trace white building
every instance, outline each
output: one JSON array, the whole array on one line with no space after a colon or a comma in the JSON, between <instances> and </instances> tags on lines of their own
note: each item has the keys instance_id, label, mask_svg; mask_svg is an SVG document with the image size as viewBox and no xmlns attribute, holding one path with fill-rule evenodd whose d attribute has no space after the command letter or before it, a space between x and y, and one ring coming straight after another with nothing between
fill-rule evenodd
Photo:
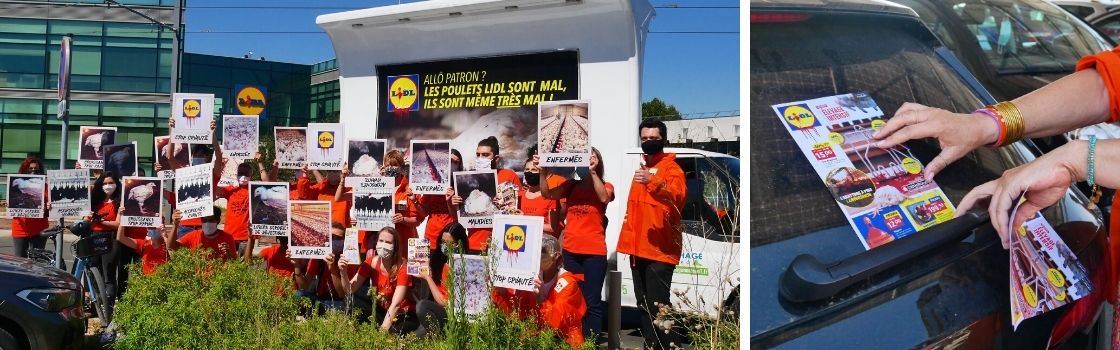
<instances>
[{"instance_id":1,"label":"white building","mask_svg":"<svg viewBox=\"0 0 1120 350\"><path fill-rule=\"evenodd\" d=\"M688 119L670 121L666 121L668 140L671 144L682 144L692 142L706 142L717 141L721 142L732 141L738 141L740 137L740 116L731 116L727 117L723 117Z\"/></svg>"}]
</instances>

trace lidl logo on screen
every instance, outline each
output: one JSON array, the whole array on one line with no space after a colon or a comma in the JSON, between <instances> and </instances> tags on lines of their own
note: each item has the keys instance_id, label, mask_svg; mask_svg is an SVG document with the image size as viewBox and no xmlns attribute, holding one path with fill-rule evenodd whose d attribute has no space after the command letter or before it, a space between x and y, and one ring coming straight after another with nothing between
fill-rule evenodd
<instances>
[{"instance_id":1,"label":"lidl logo on screen","mask_svg":"<svg viewBox=\"0 0 1120 350\"><path fill-rule=\"evenodd\" d=\"M795 131L816 127L820 125L816 117L805 104L796 104L783 107L779 107L780 112L791 129Z\"/></svg>"},{"instance_id":2,"label":"lidl logo on screen","mask_svg":"<svg viewBox=\"0 0 1120 350\"><path fill-rule=\"evenodd\" d=\"M335 143L335 137L333 131L321 131L318 135L318 144L320 149L330 149L334 147Z\"/></svg>"},{"instance_id":3,"label":"lidl logo on screen","mask_svg":"<svg viewBox=\"0 0 1120 350\"><path fill-rule=\"evenodd\" d=\"M183 111L183 116L189 120L199 117L201 110L201 100L197 99L184 99L182 111Z\"/></svg>"},{"instance_id":4,"label":"lidl logo on screen","mask_svg":"<svg viewBox=\"0 0 1120 350\"><path fill-rule=\"evenodd\" d=\"M236 101L236 107L241 115L255 115L263 117L267 104L267 99L265 91L263 89L253 85L243 85L237 90Z\"/></svg>"},{"instance_id":5,"label":"lidl logo on screen","mask_svg":"<svg viewBox=\"0 0 1120 350\"><path fill-rule=\"evenodd\" d=\"M406 75L390 76L387 78L388 104L388 112L405 110L406 111L418 111L420 106L419 89L419 74Z\"/></svg>"},{"instance_id":6,"label":"lidl logo on screen","mask_svg":"<svg viewBox=\"0 0 1120 350\"><path fill-rule=\"evenodd\" d=\"M525 252L526 226L522 225L506 225L505 233L504 236L505 248L507 252Z\"/></svg>"}]
</instances>

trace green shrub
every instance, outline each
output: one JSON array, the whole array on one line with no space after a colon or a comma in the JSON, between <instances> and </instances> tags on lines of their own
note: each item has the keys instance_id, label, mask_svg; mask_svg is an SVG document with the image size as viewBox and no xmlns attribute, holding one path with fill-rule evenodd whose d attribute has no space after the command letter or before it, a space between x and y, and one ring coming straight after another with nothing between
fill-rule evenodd
<instances>
[{"instance_id":1,"label":"green shrub","mask_svg":"<svg viewBox=\"0 0 1120 350\"><path fill-rule=\"evenodd\" d=\"M568 345L547 328L543 329L533 322L513 319L492 308L473 322L467 322L464 315L451 314L442 334L426 339L419 339L412 335L400 337L381 332L377 322L358 322L354 316L332 312L305 319L297 317L300 308L309 304L290 293L290 280L275 276L257 267L237 262L218 262L207 258L205 254L181 250L173 253L170 261L151 276L143 276L137 263L132 268L129 288L116 307L115 320L119 334L115 347L122 350L137 349L428 349L570 349ZM594 348L590 343L584 348Z\"/></svg>"}]
</instances>

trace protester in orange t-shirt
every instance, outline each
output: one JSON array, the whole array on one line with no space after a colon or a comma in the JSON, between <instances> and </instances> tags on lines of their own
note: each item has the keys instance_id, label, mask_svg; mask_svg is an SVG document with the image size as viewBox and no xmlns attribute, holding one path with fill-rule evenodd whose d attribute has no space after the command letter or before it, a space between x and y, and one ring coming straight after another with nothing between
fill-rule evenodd
<instances>
[{"instance_id":1,"label":"protester in orange t-shirt","mask_svg":"<svg viewBox=\"0 0 1120 350\"><path fill-rule=\"evenodd\" d=\"M551 176L542 185L541 190L545 197L564 201L560 211L565 219L562 246L565 269L584 276L579 288L584 292L587 309L583 322L586 337L601 332L603 309L601 293L607 270L606 244L605 229L607 224L605 213L607 204L615 199L613 185L602 180L604 168L600 152L593 147L587 175L579 180L564 178L560 176Z\"/></svg>"},{"instance_id":2,"label":"protester in orange t-shirt","mask_svg":"<svg viewBox=\"0 0 1120 350\"><path fill-rule=\"evenodd\" d=\"M588 310L580 284L583 276L561 269L561 249L558 240L551 236L543 236L541 262L539 277L534 278L534 291L530 292L497 287L493 288L492 297L496 307L506 313L520 318L535 317L539 324L554 329L572 348L579 348L584 340L583 321Z\"/></svg>"},{"instance_id":3,"label":"protester in orange t-shirt","mask_svg":"<svg viewBox=\"0 0 1120 350\"><path fill-rule=\"evenodd\" d=\"M409 291L412 286L411 277L407 274L406 261L404 256L405 242L395 228L387 227L378 232L375 245L376 255L369 255L361 265L356 275L347 283L343 283L348 293L352 295L356 289L368 280L376 291L376 300L375 313L383 331L389 331L399 334L409 333L416 329L419 325L414 309L414 301ZM339 267L345 266L350 263L343 258L339 262Z\"/></svg>"},{"instance_id":4,"label":"protester in orange t-shirt","mask_svg":"<svg viewBox=\"0 0 1120 350\"><path fill-rule=\"evenodd\" d=\"M544 232L559 239L563 221L559 216L559 210L560 204L558 200L545 198L541 190L541 171L536 153L536 145L529 148L529 158L525 161L524 176L524 185L521 189L518 202L521 215L544 217Z\"/></svg>"},{"instance_id":5,"label":"protester in orange t-shirt","mask_svg":"<svg viewBox=\"0 0 1120 350\"><path fill-rule=\"evenodd\" d=\"M223 198L227 199L227 213L225 223L223 230L232 235L236 243L238 255L240 255L247 249L252 249L252 247L248 247L249 231L249 214L250 196L248 188L251 177L252 169L250 163L240 163L237 168L238 186L230 186L218 187L215 193L215 198ZM225 159L219 159L220 165Z\"/></svg>"},{"instance_id":6,"label":"protester in orange t-shirt","mask_svg":"<svg viewBox=\"0 0 1120 350\"><path fill-rule=\"evenodd\" d=\"M154 273L159 266L167 262L169 258L169 253L166 244L166 242L174 239L174 231L170 227L150 228L144 228L145 234L144 238L139 238L129 237L126 233L126 228L122 226L118 228L116 238L119 243L135 252L141 258L142 270L145 275L150 275Z\"/></svg>"},{"instance_id":7,"label":"protester in orange t-shirt","mask_svg":"<svg viewBox=\"0 0 1120 350\"><path fill-rule=\"evenodd\" d=\"M41 236L42 231L49 227L49 222L46 213L49 209L49 204L46 204L48 191L44 181L43 195L44 211L45 215L41 218L31 218L17 217L12 219L11 228L15 255L24 258L28 257L28 249L31 248L41 249L45 248L46 238ZM18 170L18 174L45 175L45 168L40 160L31 156L27 156L21 163Z\"/></svg>"},{"instance_id":8,"label":"protester in orange t-shirt","mask_svg":"<svg viewBox=\"0 0 1120 350\"><path fill-rule=\"evenodd\" d=\"M191 150L191 158L189 166L211 163L214 159L215 152L220 156L221 149L218 145L218 138L213 136L211 145L199 144L194 144ZM177 233L177 238L181 238L190 232L201 228L201 218L183 219ZM212 184L214 187L219 181L222 167L214 166L215 175ZM169 165L173 168L178 169L179 167L174 157L169 157ZM174 129L175 123L175 118L168 117L168 130ZM216 130L216 120L211 120L210 128L211 132ZM169 200L174 211L177 202L173 196ZM158 171L164 169L156 169Z\"/></svg>"},{"instance_id":9,"label":"protester in orange t-shirt","mask_svg":"<svg viewBox=\"0 0 1120 350\"><path fill-rule=\"evenodd\" d=\"M297 294L311 299L319 303L319 313L329 310L345 310L347 306L345 284L356 275L359 267L356 262L346 265L337 264L340 260L346 228L341 222L332 222L331 229L332 250L324 259L299 259L299 261L293 261L294 268L292 276L297 288ZM311 280L318 280L317 284L313 288ZM340 269L340 265L346 268Z\"/></svg>"},{"instance_id":10,"label":"protester in orange t-shirt","mask_svg":"<svg viewBox=\"0 0 1120 350\"><path fill-rule=\"evenodd\" d=\"M425 238L428 239L432 250L436 249L437 243L441 229L456 221L456 214L450 209L449 202L450 197L446 194L430 194L421 196L420 202L420 206L428 215L425 227ZM451 172L462 171L461 155L457 150L451 149Z\"/></svg>"},{"instance_id":11,"label":"protester in orange t-shirt","mask_svg":"<svg viewBox=\"0 0 1120 350\"><path fill-rule=\"evenodd\" d=\"M403 168L404 160L402 152L398 150L391 150L384 156L381 170L382 176L394 177L397 184L393 197L395 212L392 218L392 222L401 239L406 241L410 238L418 238L417 228L428 214L419 201L419 197L412 192ZM402 255L405 251L399 251Z\"/></svg>"},{"instance_id":12,"label":"protester in orange t-shirt","mask_svg":"<svg viewBox=\"0 0 1120 350\"><path fill-rule=\"evenodd\" d=\"M118 190L120 182L116 174L111 171L103 171L95 180L91 188L90 198L91 202L91 214L83 217L90 222L93 234L100 234L113 238L119 225L118 217L119 202L115 199L120 197ZM111 249L107 254L91 257L89 262L94 266L100 266L102 277L106 282L109 295L114 295L114 285L108 281L112 278L115 282L117 262L117 244L112 244Z\"/></svg>"},{"instance_id":13,"label":"protester in orange t-shirt","mask_svg":"<svg viewBox=\"0 0 1120 350\"><path fill-rule=\"evenodd\" d=\"M213 215L202 218L202 228L190 232L180 239L168 241L168 250L175 250L181 247L186 247L195 250L201 248L205 248L211 250L210 257L214 259L233 260L237 258L235 241L232 235L217 228L221 213L221 209L215 206ZM178 232L181 219L181 212L176 209L172 216L173 224Z\"/></svg>"},{"instance_id":14,"label":"protester in orange t-shirt","mask_svg":"<svg viewBox=\"0 0 1120 350\"><path fill-rule=\"evenodd\" d=\"M419 300L416 306L416 312L421 324L417 331L417 335L422 337L427 334L440 331L448 318L446 310L449 297L448 287L451 274L449 262L452 256L462 256L468 244L466 229L460 223L453 222L446 225L440 230L436 231L439 239L435 240L435 247L431 250L429 258L429 273L422 275L421 279L425 282L430 292L430 299ZM439 274L439 278L433 278L433 274Z\"/></svg>"},{"instance_id":15,"label":"protester in orange t-shirt","mask_svg":"<svg viewBox=\"0 0 1120 350\"><path fill-rule=\"evenodd\" d=\"M276 275L290 278L294 270L294 264L290 258L288 250L288 237L276 237L277 243L264 248L254 255L261 258L265 261L266 270Z\"/></svg>"},{"instance_id":16,"label":"protester in orange t-shirt","mask_svg":"<svg viewBox=\"0 0 1120 350\"><path fill-rule=\"evenodd\" d=\"M481 140L476 148L475 171L496 169L497 177L497 190L507 184L511 183L517 188L521 187L520 179L514 171L507 169L496 168L500 162L499 147L497 137L491 136ZM491 240L492 228L468 228L469 251L478 252L484 250ZM458 210L464 199L462 198L449 187L450 202L452 210Z\"/></svg>"}]
</instances>

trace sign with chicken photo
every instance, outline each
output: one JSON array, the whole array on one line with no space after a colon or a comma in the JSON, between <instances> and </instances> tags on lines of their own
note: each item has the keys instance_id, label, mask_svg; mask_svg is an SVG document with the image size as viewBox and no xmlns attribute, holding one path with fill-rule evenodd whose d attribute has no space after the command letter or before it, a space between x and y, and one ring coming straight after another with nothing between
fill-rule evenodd
<instances>
[{"instance_id":1,"label":"sign with chicken photo","mask_svg":"<svg viewBox=\"0 0 1120 350\"><path fill-rule=\"evenodd\" d=\"M11 218L21 217L26 218L43 218L45 205L45 192L46 176L39 175L10 174L7 180L7 215Z\"/></svg>"},{"instance_id":2,"label":"sign with chicken photo","mask_svg":"<svg viewBox=\"0 0 1120 350\"><path fill-rule=\"evenodd\" d=\"M252 159L258 150L259 144L259 120L258 116L230 115L225 115L222 123L223 137L222 141L223 153L226 157L234 159Z\"/></svg>"},{"instance_id":3,"label":"sign with chicken photo","mask_svg":"<svg viewBox=\"0 0 1120 350\"><path fill-rule=\"evenodd\" d=\"M177 207L181 214L183 219L199 218L213 215L213 163L206 163L178 169L175 174L175 187Z\"/></svg>"},{"instance_id":4,"label":"sign with chicken photo","mask_svg":"<svg viewBox=\"0 0 1120 350\"><path fill-rule=\"evenodd\" d=\"M126 176L121 178L123 189L120 210L121 225L128 227L151 227L158 228L162 226L160 206L162 189L162 180L155 177L140 177Z\"/></svg>"},{"instance_id":5,"label":"sign with chicken photo","mask_svg":"<svg viewBox=\"0 0 1120 350\"><path fill-rule=\"evenodd\" d=\"M306 140L306 128L300 127L274 127L274 132L275 148L274 153L281 169L301 169L307 159Z\"/></svg>"},{"instance_id":6,"label":"sign with chicken photo","mask_svg":"<svg viewBox=\"0 0 1120 350\"><path fill-rule=\"evenodd\" d=\"M103 169L104 154L102 152L102 146L114 144L117 131L117 127L104 127L82 126L79 131L79 155L78 162L81 167L85 169Z\"/></svg>"},{"instance_id":7,"label":"sign with chicken photo","mask_svg":"<svg viewBox=\"0 0 1120 350\"><path fill-rule=\"evenodd\" d=\"M268 236L287 236L290 230L289 221L290 214L289 197L289 184L285 182L264 182L250 181L249 186L251 197L249 205L250 215L250 227L253 234Z\"/></svg>"},{"instance_id":8,"label":"sign with chicken photo","mask_svg":"<svg viewBox=\"0 0 1120 350\"><path fill-rule=\"evenodd\" d=\"M351 176L362 177L381 176L380 170L381 162L386 152L386 141L383 139L348 139L347 162Z\"/></svg>"},{"instance_id":9,"label":"sign with chicken photo","mask_svg":"<svg viewBox=\"0 0 1120 350\"><path fill-rule=\"evenodd\" d=\"M161 169L156 176L166 180L174 178L174 170L190 165L191 154L190 145L183 143L170 143L170 136L155 136L154 141L156 160L161 167ZM172 165L172 159L174 162L174 168Z\"/></svg>"},{"instance_id":10,"label":"sign with chicken photo","mask_svg":"<svg viewBox=\"0 0 1120 350\"><path fill-rule=\"evenodd\" d=\"M458 222L466 228L490 228L493 224L493 216L499 211L493 200L497 194L497 186L496 173L493 169L483 171L466 171L454 173L455 190L457 195L462 198L462 202L459 206L458 215Z\"/></svg>"}]
</instances>

